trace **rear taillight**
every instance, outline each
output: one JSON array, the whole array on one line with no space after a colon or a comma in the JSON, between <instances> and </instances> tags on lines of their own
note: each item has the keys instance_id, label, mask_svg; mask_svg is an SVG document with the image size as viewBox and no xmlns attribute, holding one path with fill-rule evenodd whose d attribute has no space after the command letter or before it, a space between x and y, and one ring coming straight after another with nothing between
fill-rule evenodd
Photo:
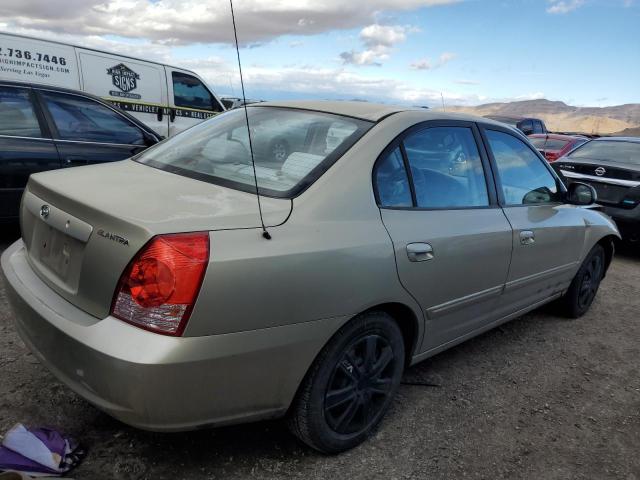
<instances>
[{"instance_id":1,"label":"rear taillight","mask_svg":"<svg viewBox=\"0 0 640 480\"><path fill-rule=\"evenodd\" d=\"M209 236L207 232L163 235L154 237L138 252L122 274L115 293L111 311L113 316L141 328L167 335L180 336L184 330L200 289L209 258Z\"/></svg>"}]
</instances>

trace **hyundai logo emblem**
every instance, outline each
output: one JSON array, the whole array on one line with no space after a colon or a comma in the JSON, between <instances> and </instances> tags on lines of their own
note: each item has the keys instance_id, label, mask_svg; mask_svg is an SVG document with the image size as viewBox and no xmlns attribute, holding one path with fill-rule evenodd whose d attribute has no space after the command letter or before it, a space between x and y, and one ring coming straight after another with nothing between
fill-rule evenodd
<instances>
[{"instance_id":1,"label":"hyundai logo emblem","mask_svg":"<svg viewBox=\"0 0 640 480\"><path fill-rule=\"evenodd\" d=\"M45 204L46 205L42 205L40 211L40 216L44 219L45 219L49 216L50 212L50 208L49 206Z\"/></svg>"},{"instance_id":2,"label":"hyundai logo emblem","mask_svg":"<svg viewBox=\"0 0 640 480\"><path fill-rule=\"evenodd\" d=\"M601 176L603 176L606 172L605 168L601 167L599 167L595 169L595 171L596 175Z\"/></svg>"}]
</instances>

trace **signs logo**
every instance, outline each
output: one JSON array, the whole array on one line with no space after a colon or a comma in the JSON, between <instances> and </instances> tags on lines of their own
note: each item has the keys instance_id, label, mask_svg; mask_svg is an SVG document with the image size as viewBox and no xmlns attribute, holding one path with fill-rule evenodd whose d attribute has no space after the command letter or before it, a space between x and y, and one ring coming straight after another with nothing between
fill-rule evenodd
<instances>
[{"instance_id":1,"label":"signs logo","mask_svg":"<svg viewBox=\"0 0 640 480\"><path fill-rule=\"evenodd\" d=\"M602 176L606 173L606 169L602 167L599 167L595 169L595 171L596 175L601 176Z\"/></svg>"},{"instance_id":2,"label":"signs logo","mask_svg":"<svg viewBox=\"0 0 640 480\"><path fill-rule=\"evenodd\" d=\"M122 63L107 69L107 74L112 76L112 84L120 90L112 90L108 92L112 96L134 99L141 99L141 95L134 93L130 93L137 88L137 81L140 80L140 76L124 64Z\"/></svg>"}]
</instances>

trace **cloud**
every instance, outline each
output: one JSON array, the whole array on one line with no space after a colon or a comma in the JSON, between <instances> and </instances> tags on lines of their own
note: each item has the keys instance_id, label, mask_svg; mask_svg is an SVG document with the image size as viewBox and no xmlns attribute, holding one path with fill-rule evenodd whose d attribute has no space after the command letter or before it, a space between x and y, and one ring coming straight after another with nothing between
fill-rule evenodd
<instances>
[{"instance_id":1,"label":"cloud","mask_svg":"<svg viewBox=\"0 0 640 480\"><path fill-rule=\"evenodd\" d=\"M196 43L231 43L233 39L229 4L220 0L67 0L63 1L41 0L1 0L0 5L0 18L11 29L20 28L76 35L113 35L130 38L145 38L155 43L182 45ZM243 0L234 4L239 40L243 43L266 42L283 35L312 35L334 30L358 28L370 24L382 11L408 11L420 8L455 3L461 0L380 0L354 1L332 0Z\"/></svg>"},{"instance_id":2,"label":"cloud","mask_svg":"<svg viewBox=\"0 0 640 480\"><path fill-rule=\"evenodd\" d=\"M546 0L550 4L546 11L551 14L565 14L575 10L583 5L585 0Z\"/></svg>"},{"instance_id":3,"label":"cloud","mask_svg":"<svg viewBox=\"0 0 640 480\"><path fill-rule=\"evenodd\" d=\"M353 50L341 53L340 56L344 64L362 65L381 65L382 61L388 59L391 51L394 46L405 41L408 33L418 31L415 27L395 25L388 25L372 24L362 29L359 36L365 48L362 52Z\"/></svg>"},{"instance_id":4,"label":"cloud","mask_svg":"<svg viewBox=\"0 0 640 480\"><path fill-rule=\"evenodd\" d=\"M452 60L456 57L456 53L447 52L443 52L440 56L436 62L432 62L429 58L425 58L415 61L410 64L410 68L414 70L429 70L441 67Z\"/></svg>"}]
</instances>

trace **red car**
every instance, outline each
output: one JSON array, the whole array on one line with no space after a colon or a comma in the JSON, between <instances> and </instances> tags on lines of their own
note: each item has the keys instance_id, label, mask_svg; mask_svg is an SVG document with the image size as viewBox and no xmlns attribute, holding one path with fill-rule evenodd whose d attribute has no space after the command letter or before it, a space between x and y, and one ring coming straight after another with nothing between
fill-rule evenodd
<instances>
[{"instance_id":1,"label":"red car","mask_svg":"<svg viewBox=\"0 0 640 480\"><path fill-rule=\"evenodd\" d=\"M563 156L571 151L575 148L589 140L587 137L570 135L556 134L533 134L528 137L533 146L540 151L547 161L552 162Z\"/></svg>"}]
</instances>

